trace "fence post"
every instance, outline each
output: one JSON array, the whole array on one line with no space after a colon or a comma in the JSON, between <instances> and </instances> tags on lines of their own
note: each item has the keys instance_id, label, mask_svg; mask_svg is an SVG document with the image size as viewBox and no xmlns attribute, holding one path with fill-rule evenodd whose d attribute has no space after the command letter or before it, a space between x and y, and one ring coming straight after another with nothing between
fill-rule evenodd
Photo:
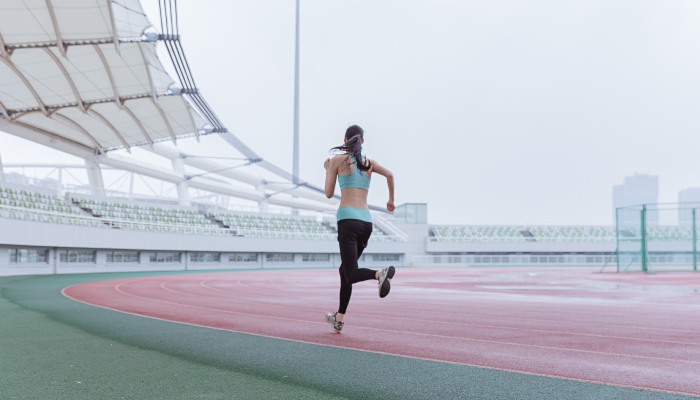
<instances>
[{"instance_id":1,"label":"fence post","mask_svg":"<svg viewBox=\"0 0 700 400\"><path fill-rule=\"evenodd\" d=\"M692 208L692 229L693 251L693 271L697 273L697 243L696 220L696 208Z\"/></svg>"},{"instance_id":2,"label":"fence post","mask_svg":"<svg viewBox=\"0 0 700 400\"><path fill-rule=\"evenodd\" d=\"M642 205L641 220L641 263L643 273L648 273L647 245L646 230L646 205Z\"/></svg>"},{"instance_id":3,"label":"fence post","mask_svg":"<svg viewBox=\"0 0 700 400\"><path fill-rule=\"evenodd\" d=\"M619 237L620 221L620 208L616 208L615 212L616 214L615 218L616 222L616 255L615 253L616 259L617 271L615 272L619 273L620 271L620 241Z\"/></svg>"}]
</instances>

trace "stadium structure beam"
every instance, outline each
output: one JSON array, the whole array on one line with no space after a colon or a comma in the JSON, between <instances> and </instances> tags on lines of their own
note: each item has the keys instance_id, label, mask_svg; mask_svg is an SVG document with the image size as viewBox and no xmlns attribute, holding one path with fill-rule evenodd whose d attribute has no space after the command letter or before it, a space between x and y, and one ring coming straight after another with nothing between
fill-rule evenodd
<instances>
[{"instance_id":1,"label":"stadium structure beam","mask_svg":"<svg viewBox=\"0 0 700 400\"><path fill-rule=\"evenodd\" d=\"M144 61L144 67L146 71L146 75L148 80L148 84L150 91L151 94L153 98L156 98L156 93L155 86L153 80L153 79L149 65L146 60L148 59L144 53L143 48L140 44L139 46L137 46L141 55L141 57Z\"/></svg>"},{"instance_id":2,"label":"stadium structure beam","mask_svg":"<svg viewBox=\"0 0 700 400\"><path fill-rule=\"evenodd\" d=\"M335 210L335 205L310 204L290 199L276 198L267 198L259 192L241 190L233 188L229 185L202 177L190 179L174 171L151 165L113 153L108 153L96 157L93 148L84 145L21 122L12 122L0 117L0 130L14 135L84 159L93 159L102 165L168 182L175 184L187 180L189 187L215 193L258 202L265 200L271 204L287 207L322 212L331 212Z\"/></svg>"},{"instance_id":3,"label":"stadium structure beam","mask_svg":"<svg viewBox=\"0 0 700 400\"><path fill-rule=\"evenodd\" d=\"M62 109L71 108L80 108L79 102L70 103L59 105L44 106L49 114ZM26 113L42 111L38 106L31 108L8 110L9 114L16 118ZM87 110L89 108L93 105L97 104L114 103L114 99L110 98L105 99L97 99L83 102ZM119 100L123 103L130 100L151 98L151 94L140 94L136 95L133 95ZM120 104L117 104L118 107Z\"/></svg>"},{"instance_id":4,"label":"stadium structure beam","mask_svg":"<svg viewBox=\"0 0 700 400\"><path fill-rule=\"evenodd\" d=\"M17 49L26 49L49 48L59 47L57 42L41 42L39 43L28 43L10 44L6 44L5 49L10 53ZM82 39L75 41L64 41L63 43L66 48L77 46L88 46L104 44L112 44L114 39ZM119 43L127 43L142 42L146 40L127 40L121 41L120 39Z\"/></svg>"},{"instance_id":5,"label":"stadium structure beam","mask_svg":"<svg viewBox=\"0 0 700 400\"><path fill-rule=\"evenodd\" d=\"M138 46L141 56L145 63L144 65L146 70L148 80L148 84L150 89L151 95L151 99L154 106L158 111L174 143L176 143L176 136L174 131L165 113L158 103L157 99L157 95L152 75L148 63L146 63L147 58L143 51L143 47L140 45Z\"/></svg>"},{"instance_id":6,"label":"stadium structure beam","mask_svg":"<svg viewBox=\"0 0 700 400\"><path fill-rule=\"evenodd\" d=\"M52 4L51 0L45 0L52 23L56 37L56 44L61 54L65 59L66 55L66 47L63 41L61 32L56 15L55 10Z\"/></svg>"},{"instance_id":7,"label":"stadium structure beam","mask_svg":"<svg viewBox=\"0 0 700 400\"><path fill-rule=\"evenodd\" d=\"M4 170L2 160L1 153L0 151L0 183L2 183L5 181L4 176ZM0 150L1 151L1 148Z\"/></svg>"},{"instance_id":8,"label":"stadium structure beam","mask_svg":"<svg viewBox=\"0 0 700 400\"><path fill-rule=\"evenodd\" d=\"M191 206L189 195L188 188L188 182L185 180L176 184L178 196L178 203L183 206ZM177 159L171 159L173 169L175 172L183 176L186 176L183 160L179 158Z\"/></svg>"},{"instance_id":9,"label":"stadium structure beam","mask_svg":"<svg viewBox=\"0 0 700 400\"><path fill-rule=\"evenodd\" d=\"M2 102L1 100L0 102L0 113L2 113L2 117L1 115L0 117L10 118L9 112Z\"/></svg>"},{"instance_id":10,"label":"stadium structure beam","mask_svg":"<svg viewBox=\"0 0 700 400\"><path fill-rule=\"evenodd\" d=\"M288 207L323 212L331 212L335 210L335 206L331 205L315 205L289 199L277 198L267 198L259 193L241 190L233 188L229 185L221 182L213 181L205 177L197 177L188 180L189 187L252 201L259 202L265 200L271 204ZM99 157L97 160L102 164L123 170L129 171L146 176L176 184L187 178L173 171L127 159L114 153L109 153Z\"/></svg>"},{"instance_id":11,"label":"stadium structure beam","mask_svg":"<svg viewBox=\"0 0 700 400\"><path fill-rule=\"evenodd\" d=\"M117 102L117 106L128 114L132 119L138 127L142 134L146 139L148 143L152 146L154 142L152 138L148 135L147 131L140 120L136 116L131 109L122 102Z\"/></svg>"},{"instance_id":12,"label":"stadium structure beam","mask_svg":"<svg viewBox=\"0 0 700 400\"><path fill-rule=\"evenodd\" d=\"M104 186L104 182L101 169L99 164L94 157L90 157L85 159L85 164L88 177L88 181L91 192L92 190L92 195L97 196L103 197L105 194Z\"/></svg>"},{"instance_id":13,"label":"stadium structure beam","mask_svg":"<svg viewBox=\"0 0 700 400\"><path fill-rule=\"evenodd\" d=\"M84 145L80 143L72 141L66 138L19 121L12 122L4 118L0 118L0 130L39 144L64 152L83 159L94 156L94 150L90 147Z\"/></svg>"},{"instance_id":14,"label":"stadium structure beam","mask_svg":"<svg viewBox=\"0 0 700 400\"><path fill-rule=\"evenodd\" d=\"M106 72L108 78L113 91L114 99L116 104L121 105L122 102L119 93L118 87L115 80L111 70L104 54L99 46L96 43L93 47L98 55L102 63L104 71Z\"/></svg>"},{"instance_id":15,"label":"stadium structure beam","mask_svg":"<svg viewBox=\"0 0 700 400\"><path fill-rule=\"evenodd\" d=\"M148 143L152 146L154 142L152 138L148 134L145 128L138 118L133 113L124 103L121 97L114 77L104 54L98 45L93 45L102 63L111 85L116 105L122 110L126 112L132 119L138 127L141 133L145 138Z\"/></svg>"},{"instance_id":16,"label":"stadium structure beam","mask_svg":"<svg viewBox=\"0 0 700 400\"><path fill-rule=\"evenodd\" d=\"M179 150L163 144L155 144L149 151L171 160L178 159L182 159L184 164L196 168L218 175L224 176L240 182L255 186L262 183L262 179L260 177L238 170L227 169L227 166L197 157L193 157L179 151Z\"/></svg>"},{"instance_id":17,"label":"stadium structure beam","mask_svg":"<svg viewBox=\"0 0 700 400\"><path fill-rule=\"evenodd\" d=\"M259 212L264 213L268 213L269 211L269 202L267 198L266 199L259 202L258 201ZM255 187L257 192L264 196L266 195L266 189L264 184L260 184Z\"/></svg>"},{"instance_id":18,"label":"stadium structure beam","mask_svg":"<svg viewBox=\"0 0 700 400\"><path fill-rule=\"evenodd\" d=\"M0 36L0 57L7 57L8 53L7 48L1 33Z\"/></svg>"},{"instance_id":19,"label":"stadium structure beam","mask_svg":"<svg viewBox=\"0 0 700 400\"><path fill-rule=\"evenodd\" d=\"M64 122L73 127L82 133L98 148L102 149L103 147L96 139L93 135L92 135L82 126L72 119L63 115L58 112L54 112L50 114L50 118Z\"/></svg>"},{"instance_id":20,"label":"stadium structure beam","mask_svg":"<svg viewBox=\"0 0 700 400\"><path fill-rule=\"evenodd\" d=\"M158 102L158 101L155 97L155 96L151 98L151 101L158 111L165 125L169 132L171 137L174 144L177 144L177 141L175 133L170 122L162 108Z\"/></svg>"},{"instance_id":21,"label":"stadium structure beam","mask_svg":"<svg viewBox=\"0 0 700 400\"><path fill-rule=\"evenodd\" d=\"M113 40L117 54L121 55L120 52L118 32L116 25L116 19L114 13L113 6L112 8L113 3L112 0L105 0L107 4L107 8L109 13L109 17Z\"/></svg>"},{"instance_id":22,"label":"stadium structure beam","mask_svg":"<svg viewBox=\"0 0 700 400\"><path fill-rule=\"evenodd\" d=\"M190 109L188 113L189 118L192 125L193 126L197 126L194 115L193 116L194 109ZM195 136L198 143L200 140L200 131L196 131L195 134Z\"/></svg>"},{"instance_id":23,"label":"stadium structure beam","mask_svg":"<svg viewBox=\"0 0 700 400\"><path fill-rule=\"evenodd\" d=\"M258 201L260 198L259 194L235 189L220 183L209 182L205 177L198 180L187 180L187 177L173 170L151 165L113 153L109 153L101 156L96 160L101 163L108 166L146 176L156 179L175 184L187 181L190 187L204 189L215 193L232 195L232 196L254 201Z\"/></svg>"},{"instance_id":24,"label":"stadium structure beam","mask_svg":"<svg viewBox=\"0 0 700 400\"><path fill-rule=\"evenodd\" d=\"M257 202L266 201L270 204L301 209L323 212L330 212L335 209L335 205L310 204L297 200L278 198L270 198L258 192L242 190L233 188L228 184L212 180L206 177L196 177L188 179L184 176L172 170L168 170L138 162L134 160L128 160L122 156L114 153L108 153L97 159L101 164L147 176L176 184L185 180L190 188L205 190L211 192Z\"/></svg>"},{"instance_id":25,"label":"stadium structure beam","mask_svg":"<svg viewBox=\"0 0 700 400\"><path fill-rule=\"evenodd\" d=\"M128 152L131 152L130 146L116 127L100 113L91 108L87 109L87 111L89 114L94 116L99 119L102 123L110 129L116 137L118 137L120 141L125 147Z\"/></svg>"},{"instance_id":26,"label":"stadium structure beam","mask_svg":"<svg viewBox=\"0 0 700 400\"><path fill-rule=\"evenodd\" d=\"M160 144L155 144L150 151L169 159L183 158L184 164L195 168L251 185L257 190L260 190L259 185L274 192L283 192L293 194L302 198L328 204L337 204L337 200L331 200L317 192L308 190L301 186L290 188L291 183L272 183L252 174L236 169L229 168L230 166L201 158L195 157L191 157L171 147Z\"/></svg>"},{"instance_id":27,"label":"stadium structure beam","mask_svg":"<svg viewBox=\"0 0 700 400\"><path fill-rule=\"evenodd\" d=\"M86 165L82 164L66 164L44 163L12 163L3 165L7 168L36 168L57 169L55 168L64 169L84 169Z\"/></svg>"},{"instance_id":28,"label":"stadium structure beam","mask_svg":"<svg viewBox=\"0 0 700 400\"><path fill-rule=\"evenodd\" d=\"M4 57L0 57L0 61L4 62L20 79L33 96L39 108L45 115L49 115L47 108L43 103L38 93L28 80L9 58Z\"/></svg>"},{"instance_id":29,"label":"stadium structure beam","mask_svg":"<svg viewBox=\"0 0 700 400\"><path fill-rule=\"evenodd\" d=\"M44 48L45 51L54 62L63 74L71 89L75 97L77 104L81 111L86 112L85 104L74 81L66 69L64 65L60 61L56 55L48 48ZM64 51L63 56L66 57L66 53Z\"/></svg>"}]
</instances>

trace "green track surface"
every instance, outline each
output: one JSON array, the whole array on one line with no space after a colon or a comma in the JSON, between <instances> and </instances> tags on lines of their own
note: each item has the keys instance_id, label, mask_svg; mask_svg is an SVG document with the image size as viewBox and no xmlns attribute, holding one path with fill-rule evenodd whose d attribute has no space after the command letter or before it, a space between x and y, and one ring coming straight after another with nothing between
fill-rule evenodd
<instances>
[{"instance_id":1,"label":"green track surface","mask_svg":"<svg viewBox=\"0 0 700 400\"><path fill-rule=\"evenodd\" d=\"M346 398L371 399L623 399L635 400L658 399L688 399L692 397L551 378L314 345L178 324L116 312L75 302L62 296L61 289L75 283L132 276L156 275L131 273L21 277L0 278L0 399L323 399Z\"/></svg>"}]
</instances>

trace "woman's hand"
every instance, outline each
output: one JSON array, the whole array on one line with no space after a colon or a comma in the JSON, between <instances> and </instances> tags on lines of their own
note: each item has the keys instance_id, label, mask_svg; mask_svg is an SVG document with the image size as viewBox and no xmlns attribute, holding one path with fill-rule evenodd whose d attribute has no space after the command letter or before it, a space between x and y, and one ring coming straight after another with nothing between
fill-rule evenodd
<instances>
[{"instance_id":1,"label":"woman's hand","mask_svg":"<svg viewBox=\"0 0 700 400\"><path fill-rule=\"evenodd\" d=\"M395 201L391 200L387 202L387 210L391 212L393 212L395 209L394 202Z\"/></svg>"}]
</instances>

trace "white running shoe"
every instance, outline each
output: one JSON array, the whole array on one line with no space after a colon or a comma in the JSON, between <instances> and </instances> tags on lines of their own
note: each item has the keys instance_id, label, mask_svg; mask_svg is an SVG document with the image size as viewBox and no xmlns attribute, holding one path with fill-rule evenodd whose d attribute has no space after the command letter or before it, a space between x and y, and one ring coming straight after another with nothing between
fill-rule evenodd
<instances>
[{"instance_id":1,"label":"white running shoe","mask_svg":"<svg viewBox=\"0 0 700 400\"><path fill-rule=\"evenodd\" d=\"M380 298L386 297L389 293L391 288L390 281L394 276L395 272L395 266L391 266L383 269L380 273L378 278L379 294Z\"/></svg>"},{"instance_id":2,"label":"white running shoe","mask_svg":"<svg viewBox=\"0 0 700 400\"><path fill-rule=\"evenodd\" d=\"M335 332L340 334L343 328L344 324L343 322L337 320L336 315L336 313L335 313L330 312L326 314L326 319L327 321L332 327Z\"/></svg>"}]
</instances>

